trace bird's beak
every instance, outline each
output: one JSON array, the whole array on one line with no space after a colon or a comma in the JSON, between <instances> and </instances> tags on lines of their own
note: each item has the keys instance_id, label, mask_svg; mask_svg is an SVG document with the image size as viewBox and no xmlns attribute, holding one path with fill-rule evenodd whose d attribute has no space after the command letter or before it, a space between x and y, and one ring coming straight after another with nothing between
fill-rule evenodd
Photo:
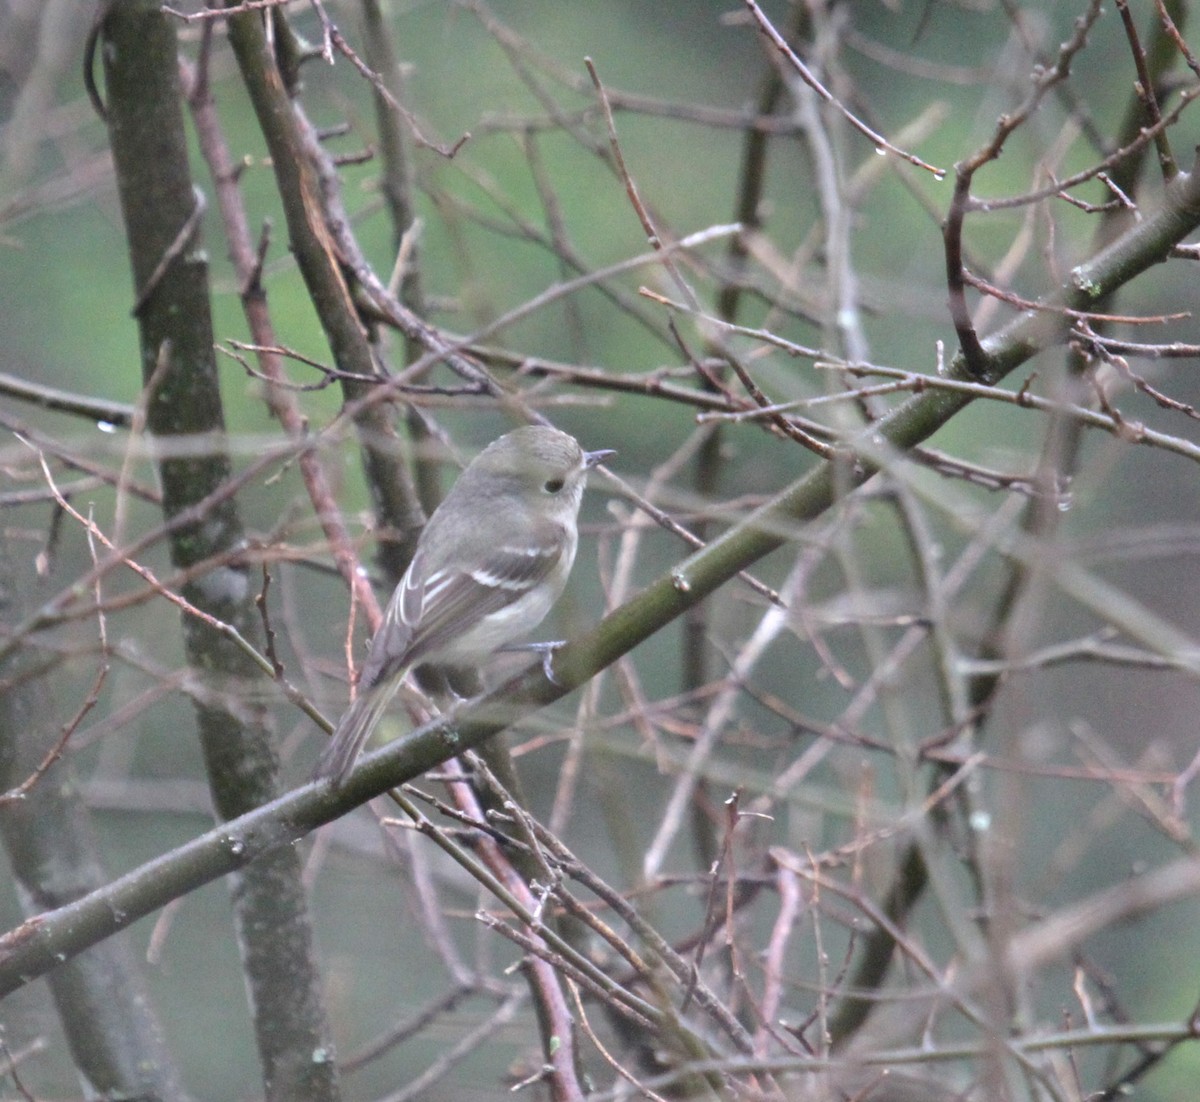
<instances>
[{"instance_id":1,"label":"bird's beak","mask_svg":"<svg viewBox=\"0 0 1200 1102\"><path fill-rule=\"evenodd\" d=\"M590 470L607 459L617 454L615 450L611 449L603 449L584 453L584 465L585 469Z\"/></svg>"}]
</instances>

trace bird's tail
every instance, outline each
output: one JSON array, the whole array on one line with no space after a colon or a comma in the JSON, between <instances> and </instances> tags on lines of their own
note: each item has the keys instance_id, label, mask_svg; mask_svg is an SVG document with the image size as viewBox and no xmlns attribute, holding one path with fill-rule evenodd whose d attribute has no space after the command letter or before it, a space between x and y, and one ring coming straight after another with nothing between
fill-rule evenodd
<instances>
[{"instance_id":1,"label":"bird's tail","mask_svg":"<svg viewBox=\"0 0 1200 1102\"><path fill-rule=\"evenodd\" d=\"M342 717L319 759L313 774L313 780L332 780L338 787L345 781L362 749L370 737L395 693L400 680L393 678L361 691Z\"/></svg>"}]
</instances>

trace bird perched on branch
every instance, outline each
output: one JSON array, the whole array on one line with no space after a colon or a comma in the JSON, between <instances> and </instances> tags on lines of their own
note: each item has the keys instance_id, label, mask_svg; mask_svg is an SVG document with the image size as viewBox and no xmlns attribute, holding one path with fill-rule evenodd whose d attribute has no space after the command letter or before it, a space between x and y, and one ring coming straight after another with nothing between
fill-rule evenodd
<instances>
[{"instance_id":1,"label":"bird perched on branch","mask_svg":"<svg viewBox=\"0 0 1200 1102\"><path fill-rule=\"evenodd\" d=\"M498 438L468 465L424 527L408 570L393 593L362 670L355 700L342 716L316 767L314 777L343 782L410 668L427 663L470 668L539 625L561 594L574 561L578 542L578 514L588 471L615 452L608 450L586 452L572 436L547 426L526 426Z\"/></svg>"}]
</instances>

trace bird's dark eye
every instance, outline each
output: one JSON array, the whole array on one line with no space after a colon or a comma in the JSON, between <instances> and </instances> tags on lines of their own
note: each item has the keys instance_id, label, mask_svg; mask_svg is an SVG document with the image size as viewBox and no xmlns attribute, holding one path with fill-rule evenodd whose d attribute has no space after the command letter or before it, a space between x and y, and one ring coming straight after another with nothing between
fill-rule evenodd
<instances>
[{"instance_id":1,"label":"bird's dark eye","mask_svg":"<svg viewBox=\"0 0 1200 1102\"><path fill-rule=\"evenodd\" d=\"M564 480L560 478L555 478L547 481L544 485L545 491L551 494L556 494L562 490L564 486Z\"/></svg>"}]
</instances>

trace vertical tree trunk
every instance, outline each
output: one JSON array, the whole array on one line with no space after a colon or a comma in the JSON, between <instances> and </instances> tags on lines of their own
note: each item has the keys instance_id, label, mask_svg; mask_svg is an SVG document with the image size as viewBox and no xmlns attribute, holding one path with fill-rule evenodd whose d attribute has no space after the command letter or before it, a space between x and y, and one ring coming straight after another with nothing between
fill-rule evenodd
<instances>
[{"instance_id":1,"label":"vertical tree trunk","mask_svg":"<svg viewBox=\"0 0 1200 1102\"><path fill-rule=\"evenodd\" d=\"M105 940L56 968L46 979L77 1069L94 1097L145 1099L149 1102L184 1102L187 1097L126 933ZM110 880L100 860L89 813L82 802L69 761L61 758L21 797L0 804L0 832L28 915L33 916L79 898ZM49 698L46 678L22 676L33 663L34 652L24 649L0 665L0 682L8 687L0 695L0 791L20 784L40 766L54 740L50 722L68 720ZM30 601L21 597L37 591L24 574L4 528L0 525L0 622L22 621Z\"/></svg>"},{"instance_id":2,"label":"vertical tree trunk","mask_svg":"<svg viewBox=\"0 0 1200 1102\"><path fill-rule=\"evenodd\" d=\"M158 459L166 516L174 519L217 493L230 472L214 355L206 257L200 242L201 198L190 177L177 74L177 47L173 25L153 1L125 0L111 7L102 30L111 137L133 268L149 426L160 450ZM238 932L268 1100L336 1098L337 1089L319 986L297 852L287 847L264 858L233 879L233 892ZM212 690L195 707L214 807L224 820L264 803L276 795L277 760L264 708L255 700L266 686L260 669L226 634L195 616L185 615L183 623L187 659ZM196 575L182 590L188 602L254 641L260 635L250 578L244 565L227 563ZM235 500L217 496L171 534L171 555L176 567L189 568L240 547L244 536Z\"/></svg>"}]
</instances>

